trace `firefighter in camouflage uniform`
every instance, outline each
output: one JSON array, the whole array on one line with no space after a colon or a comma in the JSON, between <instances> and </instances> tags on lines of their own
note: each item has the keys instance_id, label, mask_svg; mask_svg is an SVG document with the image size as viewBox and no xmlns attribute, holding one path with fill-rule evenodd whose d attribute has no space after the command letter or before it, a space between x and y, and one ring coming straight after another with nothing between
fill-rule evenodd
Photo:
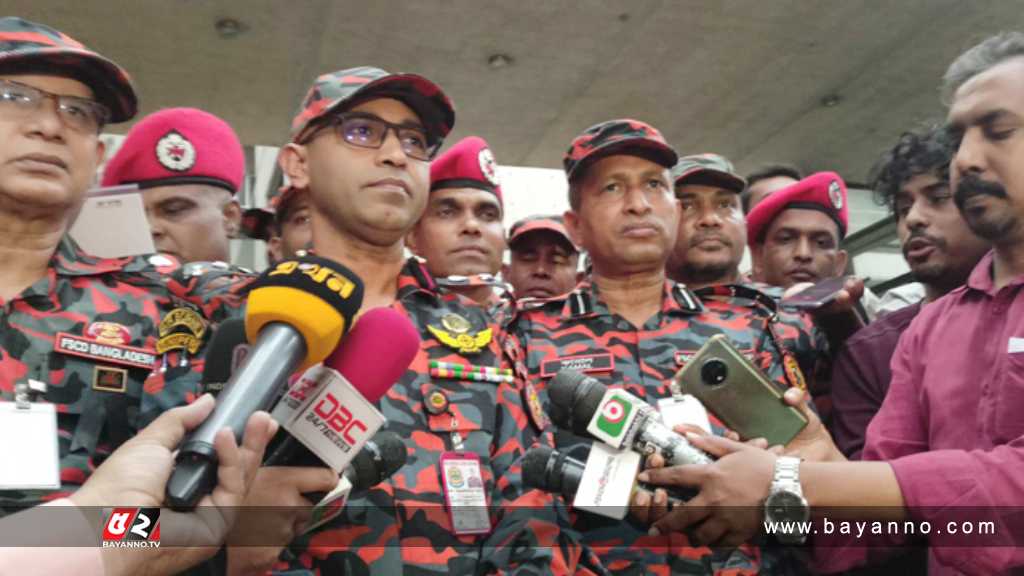
<instances>
[{"instance_id":1,"label":"firefighter in camouflage uniform","mask_svg":"<svg viewBox=\"0 0 1024 576\"><path fill-rule=\"evenodd\" d=\"M711 335L723 333L781 387L804 386L803 373L792 350L809 345L810 335L777 322L774 300L749 287L724 286L702 297L665 277L665 264L674 242L680 212L668 170L677 163L677 155L655 128L636 120L613 120L593 126L575 139L563 161L570 184L570 211L566 213L566 224L576 243L592 256L593 274L568 295L545 300L520 300L515 314L508 324L505 348L522 377L538 389L541 402L547 407L546 385L561 368L575 368L611 386L619 387L660 407L680 401L681 391L671 389L671 378ZM595 551L606 568L615 573L646 574L752 574L779 570L776 559L747 544L735 549L699 547L682 534L648 536L648 525L637 518L615 521L584 512L574 512L576 525L583 533L584 543ZM554 431L557 448L585 461L591 442L562 430ZM638 508L652 505L644 496L633 502ZM714 430L722 428L709 414Z\"/></svg>"},{"instance_id":2,"label":"firefighter in camouflage uniform","mask_svg":"<svg viewBox=\"0 0 1024 576\"><path fill-rule=\"evenodd\" d=\"M315 81L292 125L292 141L282 149L279 161L292 186L310 195L314 249L319 255L339 261L357 273L364 283L364 310L387 305L406 314L421 333L422 346L410 368L378 403L390 427L407 440L408 463L391 478L349 502L339 517L294 541L273 566L288 573L423 574L462 574L504 572L549 573L586 572L597 560L582 552L565 517L559 518L549 495L522 490L518 459L535 440L543 425L542 414L523 410L526 393L508 366L502 363L497 328L481 307L461 296L441 290L418 259L404 259L403 241L426 207L429 182L429 162L454 124L453 106L440 89L426 78L365 67L324 74ZM168 381L150 397L157 412L190 399L198 392ZM229 550L229 566L261 569L265 560L252 555L234 564ZM449 506L445 491L469 487L462 500L469 506ZM259 489L259 477L246 505Z\"/></svg>"},{"instance_id":3,"label":"firefighter in camouflage uniform","mask_svg":"<svg viewBox=\"0 0 1024 576\"><path fill-rule=\"evenodd\" d=\"M127 74L117 65L56 30L18 18L2 18L0 24L0 164L0 303L0 407L56 414L52 434L27 434L20 442L42 453L56 446L59 465L56 479L32 472L19 486L0 485L0 506L5 512L56 498L75 490L115 448L137 431L144 380L156 373L161 378L197 381L201 365L194 361L210 329L190 293L196 282L186 281L176 260L162 255L128 258L101 258L84 253L66 232L84 199L104 150L98 135L106 123L130 120L137 110L136 96ZM211 310L231 299L213 291L205 303ZM185 345L160 350L165 335Z\"/></svg>"}]
</instances>

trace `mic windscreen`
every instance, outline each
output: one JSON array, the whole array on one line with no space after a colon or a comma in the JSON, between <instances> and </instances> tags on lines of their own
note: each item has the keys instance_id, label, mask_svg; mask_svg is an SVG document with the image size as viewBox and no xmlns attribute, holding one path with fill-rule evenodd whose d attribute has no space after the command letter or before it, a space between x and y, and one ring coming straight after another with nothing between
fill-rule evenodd
<instances>
[{"instance_id":1,"label":"mic windscreen","mask_svg":"<svg viewBox=\"0 0 1024 576\"><path fill-rule=\"evenodd\" d=\"M547 446L538 445L531 448L527 451L523 457L522 464L522 479L525 485L531 487L540 489L549 492L551 491L549 484L547 471L549 466L549 462L554 453L553 449Z\"/></svg>"},{"instance_id":2,"label":"mic windscreen","mask_svg":"<svg viewBox=\"0 0 1024 576\"><path fill-rule=\"evenodd\" d=\"M203 391L215 394L219 393L230 379L232 374L244 359L244 354L248 349L248 341L246 337L244 320L237 318L223 321L213 335L210 345L205 357L205 364L201 380Z\"/></svg>"},{"instance_id":3,"label":"mic windscreen","mask_svg":"<svg viewBox=\"0 0 1024 576\"><path fill-rule=\"evenodd\" d=\"M405 465L407 458L407 449L401 437L395 432L388 430L381 430L371 439L349 464L351 474L347 474L354 490L365 490L387 479Z\"/></svg>"},{"instance_id":4,"label":"mic windscreen","mask_svg":"<svg viewBox=\"0 0 1024 576\"><path fill-rule=\"evenodd\" d=\"M398 381L412 362L420 347L420 335L409 319L404 315L390 308L375 308L363 314L353 327L351 333L324 361L324 365L342 374L365 399L375 404L384 393Z\"/></svg>"},{"instance_id":5,"label":"mic windscreen","mask_svg":"<svg viewBox=\"0 0 1024 576\"><path fill-rule=\"evenodd\" d=\"M606 387L595 379L586 376L582 373L571 369L563 369L558 372L549 385L548 390L551 408L549 415L557 427L570 430L579 435L587 435L587 427L597 410L605 393Z\"/></svg>"},{"instance_id":6,"label":"mic windscreen","mask_svg":"<svg viewBox=\"0 0 1024 576\"><path fill-rule=\"evenodd\" d=\"M248 295L245 322L246 333L250 342L255 342L260 332L268 323L279 322L289 325L301 334L306 346L306 354L296 370L303 370L321 361L331 353L351 326L353 319L362 305L363 282L350 270L340 264L314 255L280 262L257 279Z\"/></svg>"}]
</instances>

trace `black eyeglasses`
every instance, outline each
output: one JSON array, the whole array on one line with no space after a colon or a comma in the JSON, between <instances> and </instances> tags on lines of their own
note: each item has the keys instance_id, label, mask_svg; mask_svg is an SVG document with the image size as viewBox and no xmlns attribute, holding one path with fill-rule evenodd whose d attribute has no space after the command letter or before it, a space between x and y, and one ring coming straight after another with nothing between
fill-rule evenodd
<instances>
[{"instance_id":1,"label":"black eyeglasses","mask_svg":"<svg viewBox=\"0 0 1024 576\"><path fill-rule=\"evenodd\" d=\"M0 113L9 116L25 116L39 112L45 100L53 100L57 105L58 114L64 123L76 131L98 133L110 118L110 111L105 105L90 99L73 96L55 94L17 82L6 80L0 80Z\"/></svg>"},{"instance_id":2,"label":"black eyeglasses","mask_svg":"<svg viewBox=\"0 0 1024 576\"><path fill-rule=\"evenodd\" d=\"M389 131L394 131L405 154L412 158L423 161L429 161L434 157L444 141L440 139L432 141L424 128L417 126L393 124L373 115L361 113L347 113L331 116L320 125L312 130L308 136L302 139L301 144L309 143L321 130L334 128L344 141L354 146L365 148L378 149L382 147Z\"/></svg>"}]
</instances>

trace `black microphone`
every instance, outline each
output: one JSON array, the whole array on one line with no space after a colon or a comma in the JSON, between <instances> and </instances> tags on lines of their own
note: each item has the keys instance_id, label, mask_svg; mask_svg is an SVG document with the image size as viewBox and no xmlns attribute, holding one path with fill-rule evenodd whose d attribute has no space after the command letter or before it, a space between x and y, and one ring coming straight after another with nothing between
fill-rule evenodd
<instances>
[{"instance_id":1,"label":"black microphone","mask_svg":"<svg viewBox=\"0 0 1024 576\"><path fill-rule=\"evenodd\" d=\"M245 334L245 324L243 319L234 318L222 322L212 336L208 351L205 356L205 364L201 380L201 385L204 393L210 393L215 396L221 392L233 373L237 370L251 349Z\"/></svg>"},{"instance_id":2,"label":"black microphone","mask_svg":"<svg viewBox=\"0 0 1024 576\"><path fill-rule=\"evenodd\" d=\"M398 434L389 430L380 430L367 442L343 471L344 477L348 479L353 493L364 491L384 481L404 466L407 460L407 451L404 443ZM328 492L310 492L301 495L312 503L321 502ZM322 465L316 457L309 452L309 457L315 460L308 465Z\"/></svg>"},{"instance_id":3,"label":"black microphone","mask_svg":"<svg viewBox=\"0 0 1024 576\"><path fill-rule=\"evenodd\" d=\"M658 413L644 401L623 390L614 390L609 393L609 388L602 383L575 370L563 369L553 378L548 389L551 408L549 414L553 423L560 428L567 429L580 436L592 438L616 448L625 447L642 455L661 454L669 465L690 464L709 464L713 461L707 454L691 445L686 439L663 424Z\"/></svg>"},{"instance_id":4,"label":"black microphone","mask_svg":"<svg viewBox=\"0 0 1024 576\"><path fill-rule=\"evenodd\" d=\"M230 427L239 443L249 417L258 410L269 410L294 371L303 370L321 361L336 348L339 341L349 328L362 303L363 288L361 280L351 271L339 264L323 258L309 256L281 262L256 280L248 296L245 323L247 339L253 344L250 352L217 398L217 404L210 416L185 438L179 449L175 467L167 486L166 501L175 510L191 510L216 484L217 461L213 438L221 428Z\"/></svg>"},{"instance_id":5,"label":"black microphone","mask_svg":"<svg viewBox=\"0 0 1024 576\"><path fill-rule=\"evenodd\" d=\"M524 485L542 490L549 493L560 494L571 504L577 494L585 469L585 464L578 460L551 448L540 445L530 448L525 454L522 461L522 477ZM669 509L684 502L680 499L669 495L668 500ZM634 492L648 493L653 499L653 492L635 483Z\"/></svg>"}]
</instances>

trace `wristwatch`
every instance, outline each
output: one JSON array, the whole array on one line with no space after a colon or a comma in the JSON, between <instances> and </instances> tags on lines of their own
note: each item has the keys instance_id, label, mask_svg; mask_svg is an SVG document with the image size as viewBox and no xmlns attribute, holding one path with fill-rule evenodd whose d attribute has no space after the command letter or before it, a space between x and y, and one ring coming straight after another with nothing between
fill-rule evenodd
<instances>
[{"instance_id":1,"label":"wristwatch","mask_svg":"<svg viewBox=\"0 0 1024 576\"><path fill-rule=\"evenodd\" d=\"M802 544L806 539L807 533L799 528L800 523L807 523L810 518L810 507L803 495L799 479L800 458L791 457L777 457L774 475L768 496L765 502L765 522L775 524L774 534L779 543L786 544Z\"/></svg>"}]
</instances>

